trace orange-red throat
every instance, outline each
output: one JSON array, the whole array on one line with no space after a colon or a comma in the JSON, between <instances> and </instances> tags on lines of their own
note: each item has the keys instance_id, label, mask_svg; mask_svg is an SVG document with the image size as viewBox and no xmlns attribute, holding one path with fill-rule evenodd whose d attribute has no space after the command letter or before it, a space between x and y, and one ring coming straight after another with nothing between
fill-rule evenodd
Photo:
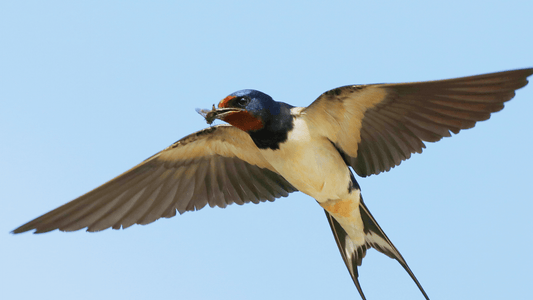
<instances>
[{"instance_id":1,"label":"orange-red throat","mask_svg":"<svg viewBox=\"0 0 533 300\"><path fill-rule=\"evenodd\" d=\"M226 114L223 119L226 122L244 131L255 131L263 128L263 124L261 120L251 115L248 111L242 110L243 111L238 111Z\"/></svg>"},{"instance_id":2,"label":"orange-red throat","mask_svg":"<svg viewBox=\"0 0 533 300\"><path fill-rule=\"evenodd\" d=\"M224 121L244 131L255 131L263 128L263 122L245 110L235 111L235 112L228 113L221 119ZM228 108L228 105L231 100L236 98L236 96L228 96L219 102L218 107L221 108Z\"/></svg>"}]
</instances>

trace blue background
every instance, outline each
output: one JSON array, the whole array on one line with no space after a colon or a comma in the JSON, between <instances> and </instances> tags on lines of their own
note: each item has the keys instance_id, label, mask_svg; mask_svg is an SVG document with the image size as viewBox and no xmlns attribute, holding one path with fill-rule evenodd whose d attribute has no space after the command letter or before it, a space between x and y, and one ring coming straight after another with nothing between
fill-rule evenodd
<instances>
[{"instance_id":1,"label":"blue background","mask_svg":"<svg viewBox=\"0 0 533 300\"><path fill-rule=\"evenodd\" d=\"M322 209L309 197L300 193L269 203L202 210L124 230L87 233L8 234L16 227L91 190L186 135L207 126L194 108L207 108L238 89L253 88L267 93L277 100L304 107L326 90L348 84L435 80L533 66L533 1L270 1L256 4L249 1L4 1L0 2L0 299L359 299L357 292L339 254ZM405 258L432 299L530 299L532 275L532 171L533 85L522 89L501 113L456 136L428 146L422 155L416 155L388 173L359 180L368 207ZM360 269L360 281L368 299L424 299L414 284L398 263L371 249Z\"/></svg>"}]
</instances>

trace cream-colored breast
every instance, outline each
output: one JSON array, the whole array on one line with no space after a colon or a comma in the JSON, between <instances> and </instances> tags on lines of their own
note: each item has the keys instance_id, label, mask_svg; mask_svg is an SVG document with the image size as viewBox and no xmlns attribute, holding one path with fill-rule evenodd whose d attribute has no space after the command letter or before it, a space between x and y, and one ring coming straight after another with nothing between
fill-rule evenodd
<instances>
[{"instance_id":1,"label":"cream-colored breast","mask_svg":"<svg viewBox=\"0 0 533 300\"><path fill-rule=\"evenodd\" d=\"M281 144L279 149L275 150L267 149L261 151L266 160L286 179L299 190L309 195L320 202L324 202L328 200L345 198L348 194L348 187L350 183L350 174L348 168L340 155L334 146L328 139L311 132L304 118L296 117L294 121L294 128L289 132L287 141Z\"/></svg>"}]
</instances>

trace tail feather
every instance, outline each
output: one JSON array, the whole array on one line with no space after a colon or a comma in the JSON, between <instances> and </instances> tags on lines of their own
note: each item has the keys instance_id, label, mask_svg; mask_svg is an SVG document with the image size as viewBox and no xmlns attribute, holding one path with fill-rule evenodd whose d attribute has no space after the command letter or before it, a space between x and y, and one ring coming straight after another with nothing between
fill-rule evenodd
<instances>
[{"instance_id":1,"label":"tail feather","mask_svg":"<svg viewBox=\"0 0 533 300\"><path fill-rule=\"evenodd\" d=\"M362 264L362 260L366 254L366 250L369 248L368 245L362 245L354 249L353 244L348 236L346 232L330 213L324 210L333 233L335 240L340 251L342 257L346 265L354 283L363 300L366 300L358 279L358 272L357 267Z\"/></svg>"},{"instance_id":2,"label":"tail feather","mask_svg":"<svg viewBox=\"0 0 533 300\"><path fill-rule=\"evenodd\" d=\"M364 224L365 244L361 245L357 245L351 240L346 232L330 213L326 212L327 218L344 261L357 288L363 300L366 300L358 279L358 274L357 267L362 264L362 260L366 254L366 250L372 247L391 258L396 259L409 275L427 300L430 299L400 253L383 231L366 206L361 197L360 202L360 214Z\"/></svg>"}]
</instances>

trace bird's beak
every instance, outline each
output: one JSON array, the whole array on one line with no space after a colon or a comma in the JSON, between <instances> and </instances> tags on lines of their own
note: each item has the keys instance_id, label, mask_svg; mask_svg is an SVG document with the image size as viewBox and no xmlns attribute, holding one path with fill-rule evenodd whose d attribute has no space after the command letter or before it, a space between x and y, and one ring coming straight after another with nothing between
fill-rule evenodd
<instances>
[{"instance_id":1,"label":"bird's beak","mask_svg":"<svg viewBox=\"0 0 533 300\"><path fill-rule=\"evenodd\" d=\"M216 118L217 119L224 120L224 118L228 115L236 112L243 111L243 109L235 108L220 108L216 109L214 104L211 110L203 109L196 109L197 112L205 118L208 124L212 124Z\"/></svg>"}]
</instances>

